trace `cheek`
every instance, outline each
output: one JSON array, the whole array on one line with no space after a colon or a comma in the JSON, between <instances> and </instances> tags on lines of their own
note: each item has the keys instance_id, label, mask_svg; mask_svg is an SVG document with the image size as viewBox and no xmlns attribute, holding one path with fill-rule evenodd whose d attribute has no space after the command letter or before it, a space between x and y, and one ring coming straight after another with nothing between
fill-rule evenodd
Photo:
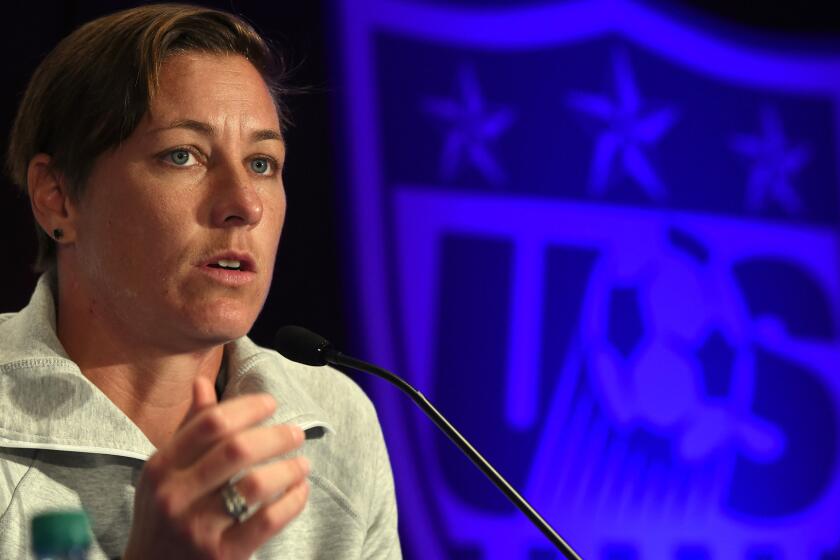
<instances>
[{"instance_id":1,"label":"cheek","mask_svg":"<svg viewBox=\"0 0 840 560\"><path fill-rule=\"evenodd\" d=\"M276 256L277 248L279 244L282 230L285 221L286 205L285 193L271 202L270 208L266 209L271 211L266 213L265 219L271 222L266 224L267 238L266 242L271 248L270 254L272 262Z\"/></svg>"},{"instance_id":2,"label":"cheek","mask_svg":"<svg viewBox=\"0 0 840 560\"><path fill-rule=\"evenodd\" d=\"M138 284L154 274L159 281L167 276L162 271L180 244L179 239L186 234L184 226L189 223L185 210L178 208L175 202L147 196L139 196L127 189L122 193L101 197L85 209L86 215L79 233L79 247L80 257L96 273L107 273L120 279L120 284L128 286Z\"/></svg>"},{"instance_id":3,"label":"cheek","mask_svg":"<svg viewBox=\"0 0 840 560\"><path fill-rule=\"evenodd\" d=\"M283 196L279 197L277 202L275 202L275 207L273 210L272 214L274 222L272 225L275 233L275 237L279 242L279 237L285 220L286 208L286 199L284 194Z\"/></svg>"},{"instance_id":4,"label":"cheek","mask_svg":"<svg viewBox=\"0 0 840 560\"><path fill-rule=\"evenodd\" d=\"M284 187L281 185L279 193L272 198L270 202L272 211L271 215L273 216L278 233L282 227L285 217L287 206L287 201Z\"/></svg>"}]
</instances>

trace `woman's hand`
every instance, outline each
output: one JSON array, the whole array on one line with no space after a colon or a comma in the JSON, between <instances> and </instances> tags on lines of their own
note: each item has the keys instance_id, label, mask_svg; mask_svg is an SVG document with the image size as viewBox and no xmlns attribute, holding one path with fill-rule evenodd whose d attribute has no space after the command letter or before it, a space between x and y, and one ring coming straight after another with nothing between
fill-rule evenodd
<instances>
[{"instance_id":1,"label":"woman's hand","mask_svg":"<svg viewBox=\"0 0 840 560\"><path fill-rule=\"evenodd\" d=\"M211 383L204 378L195 380L193 406L181 426L168 444L151 457L143 469L136 491L133 522L124 560L178 558L247 559L268 539L282 529L303 510L308 494L306 478L309 466L304 456L255 467L260 463L299 448L303 440L302 429L289 425L254 427L271 415L276 405L269 395L248 395L218 404ZM250 470L248 474L236 482L235 488L250 505L260 503L261 507L246 520L239 522L226 512L221 490L237 473Z\"/></svg>"}]
</instances>

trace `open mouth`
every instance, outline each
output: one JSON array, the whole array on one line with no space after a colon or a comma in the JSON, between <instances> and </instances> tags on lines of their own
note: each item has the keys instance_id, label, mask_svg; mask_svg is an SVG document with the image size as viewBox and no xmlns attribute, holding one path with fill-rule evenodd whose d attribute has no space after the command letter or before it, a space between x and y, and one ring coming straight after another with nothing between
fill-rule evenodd
<instances>
[{"instance_id":1,"label":"open mouth","mask_svg":"<svg viewBox=\"0 0 840 560\"><path fill-rule=\"evenodd\" d=\"M218 271L233 272L239 272L252 273L256 271L255 263L249 255L232 253L227 253L209 259L202 264L207 269L214 269Z\"/></svg>"},{"instance_id":2,"label":"open mouth","mask_svg":"<svg viewBox=\"0 0 840 560\"><path fill-rule=\"evenodd\" d=\"M225 270L242 271L247 269L246 265L243 261L232 259L220 259L216 261L208 264L209 268L215 268Z\"/></svg>"},{"instance_id":3,"label":"open mouth","mask_svg":"<svg viewBox=\"0 0 840 560\"><path fill-rule=\"evenodd\" d=\"M238 287L246 285L253 281L256 277L256 266L249 256L228 254L223 258L215 257L204 263L201 268L208 277L225 286L232 287Z\"/></svg>"}]
</instances>

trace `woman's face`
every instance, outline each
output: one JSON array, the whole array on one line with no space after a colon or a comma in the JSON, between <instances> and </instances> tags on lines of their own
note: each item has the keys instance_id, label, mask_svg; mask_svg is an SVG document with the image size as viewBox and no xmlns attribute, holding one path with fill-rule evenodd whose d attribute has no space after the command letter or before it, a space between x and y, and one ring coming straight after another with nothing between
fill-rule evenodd
<instances>
[{"instance_id":1,"label":"woman's face","mask_svg":"<svg viewBox=\"0 0 840 560\"><path fill-rule=\"evenodd\" d=\"M156 346L178 350L197 349L243 336L251 328L267 296L285 212L285 197L281 174L285 154L277 114L267 87L257 70L243 57L188 53L167 58L160 75L160 90L151 102L149 112L125 143L97 158L80 202L74 206L77 236L72 249L76 279L90 300L90 312L107 319L108 323Z\"/></svg>"}]
</instances>

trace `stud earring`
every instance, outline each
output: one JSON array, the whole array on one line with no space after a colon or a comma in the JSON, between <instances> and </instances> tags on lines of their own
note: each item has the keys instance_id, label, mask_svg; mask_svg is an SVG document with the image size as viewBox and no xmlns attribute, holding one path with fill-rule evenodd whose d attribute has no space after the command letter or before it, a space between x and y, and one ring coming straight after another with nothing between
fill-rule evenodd
<instances>
[{"instance_id":1,"label":"stud earring","mask_svg":"<svg viewBox=\"0 0 840 560\"><path fill-rule=\"evenodd\" d=\"M63 238L64 234L63 230L59 228L55 228L52 233L55 240L57 241Z\"/></svg>"}]
</instances>

